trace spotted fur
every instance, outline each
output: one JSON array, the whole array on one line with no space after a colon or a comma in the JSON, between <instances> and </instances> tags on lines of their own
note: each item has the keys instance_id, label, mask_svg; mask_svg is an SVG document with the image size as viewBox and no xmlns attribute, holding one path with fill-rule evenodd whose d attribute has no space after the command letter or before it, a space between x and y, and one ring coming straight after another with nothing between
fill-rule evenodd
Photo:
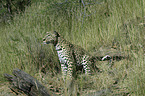
<instances>
[{"instance_id":1,"label":"spotted fur","mask_svg":"<svg viewBox=\"0 0 145 96\"><path fill-rule=\"evenodd\" d=\"M46 44L51 44L49 43L53 44L58 54L59 59L61 66L62 75L65 77L67 76L72 77L73 69L76 69L78 66L78 68L82 66L82 70L83 68L84 70L86 72L84 73L89 75L91 73L91 69L90 69L92 62L91 63L91 58L90 54L85 51L82 47L72 44L71 43L67 41L56 32L52 32L54 33L47 33L47 34L43 40L43 43Z\"/></svg>"}]
</instances>

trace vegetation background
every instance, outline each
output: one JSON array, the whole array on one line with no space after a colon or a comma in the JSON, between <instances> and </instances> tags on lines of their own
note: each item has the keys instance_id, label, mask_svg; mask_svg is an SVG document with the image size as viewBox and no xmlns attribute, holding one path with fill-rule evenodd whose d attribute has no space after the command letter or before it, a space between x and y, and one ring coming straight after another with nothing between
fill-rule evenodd
<instances>
[{"instance_id":1,"label":"vegetation background","mask_svg":"<svg viewBox=\"0 0 145 96\"><path fill-rule=\"evenodd\" d=\"M100 90L108 89L113 92L107 93L108 96L114 96L118 95L122 96L124 93L133 96L145 96L145 41L145 29L144 31L145 23L144 11L145 12L144 0L36 0L32 0L31 5L24 8L23 12L17 7L12 7L12 14L6 9L9 7L4 7L8 2L0 1L1 6L0 15L1 16L0 21L0 63L0 96L14 96L8 88L9 85L2 75L6 73L12 74L13 69L17 68L21 69L36 78L44 85L49 89L57 94L68 96L71 94L74 96L79 95L95 95L99 94ZM106 53L106 48L111 50L112 49L116 50L129 57L130 58L119 61L113 61L114 65L110 68L107 67L108 62L96 62L96 65L100 67L104 72L100 74L96 73L90 77L80 74L78 78L74 81L74 85L73 90L69 90L61 78L59 69L60 69L58 58L54 48L50 45L42 45L42 39L48 31L54 31L54 30L58 31L64 38L74 44L78 45L82 47L93 55L104 55L110 52L110 51ZM117 80L120 81L115 85L113 87L113 83ZM6 19L4 21L5 14L9 14ZM114 73L109 75L108 72ZM20 1L27 1L25 0L17 0ZM15 0L11 0L14 2ZM13 3L14 5L17 3Z\"/></svg>"}]
</instances>

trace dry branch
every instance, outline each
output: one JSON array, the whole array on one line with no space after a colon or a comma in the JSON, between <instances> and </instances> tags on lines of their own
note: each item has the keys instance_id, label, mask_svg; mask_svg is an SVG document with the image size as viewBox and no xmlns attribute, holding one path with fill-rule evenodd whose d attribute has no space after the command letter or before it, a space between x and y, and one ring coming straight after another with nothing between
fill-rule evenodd
<instances>
[{"instance_id":1,"label":"dry branch","mask_svg":"<svg viewBox=\"0 0 145 96\"><path fill-rule=\"evenodd\" d=\"M4 74L4 76L10 83L10 89L16 93L16 94L23 93L29 96L50 96L50 92L41 84L34 78L28 74L23 71L19 69L15 69L14 71L13 69L13 74L14 76L8 74Z\"/></svg>"}]
</instances>

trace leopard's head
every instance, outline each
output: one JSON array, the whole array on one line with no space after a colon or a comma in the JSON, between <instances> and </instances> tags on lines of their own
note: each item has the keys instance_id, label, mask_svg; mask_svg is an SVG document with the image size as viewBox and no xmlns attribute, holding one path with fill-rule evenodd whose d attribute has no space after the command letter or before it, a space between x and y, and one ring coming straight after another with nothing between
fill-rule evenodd
<instances>
[{"instance_id":1,"label":"leopard's head","mask_svg":"<svg viewBox=\"0 0 145 96\"><path fill-rule=\"evenodd\" d=\"M60 36L55 30L53 33L47 32L47 34L43 39L43 44L53 44L55 46L56 45L58 41L58 37L60 37Z\"/></svg>"}]
</instances>

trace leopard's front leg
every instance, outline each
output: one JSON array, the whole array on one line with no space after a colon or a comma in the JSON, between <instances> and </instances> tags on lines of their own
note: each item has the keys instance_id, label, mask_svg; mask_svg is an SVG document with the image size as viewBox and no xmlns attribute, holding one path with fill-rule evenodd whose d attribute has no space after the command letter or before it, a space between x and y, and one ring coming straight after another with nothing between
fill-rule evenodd
<instances>
[{"instance_id":1,"label":"leopard's front leg","mask_svg":"<svg viewBox=\"0 0 145 96\"><path fill-rule=\"evenodd\" d=\"M68 78L72 79L73 67L73 62L70 61L68 64L67 74L67 78Z\"/></svg>"},{"instance_id":2,"label":"leopard's front leg","mask_svg":"<svg viewBox=\"0 0 145 96\"><path fill-rule=\"evenodd\" d=\"M61 63L61 67L62 77L64 80L66 79L68 66L66 63Z\"/></svg>"},{"instance_id":3,"label":"leopard's front leg","mask_svg":"<svg viewBox=\"0 0 145 96\"><path fill-rule=\"evenodd\" d=\"M61 65L62 76L65 82L65 79L71 79L72 78L73 66L73 62L71 61L72 60L66 57L65 60L66 61L65 64L63 62Z\"/></svg>"}]
</instances>

